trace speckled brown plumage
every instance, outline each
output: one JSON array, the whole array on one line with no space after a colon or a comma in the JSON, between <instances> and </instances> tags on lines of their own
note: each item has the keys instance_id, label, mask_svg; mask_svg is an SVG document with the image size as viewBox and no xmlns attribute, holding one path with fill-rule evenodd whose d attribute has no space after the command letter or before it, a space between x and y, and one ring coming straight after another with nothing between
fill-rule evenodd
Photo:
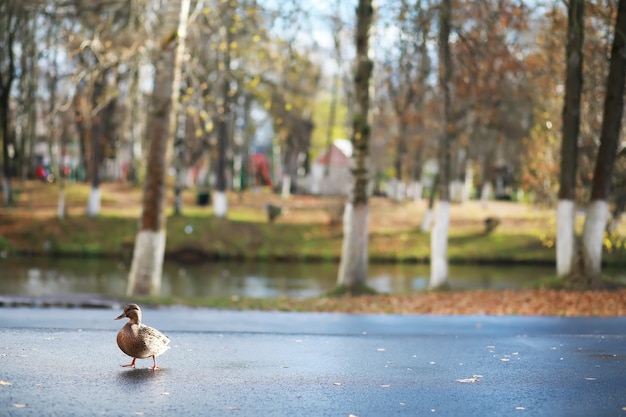
<instances>
[{"instance_id":1,"label":"speckled brown plumage","mask_svg":"<svg viewBox=\"0 0 626 417\"><path fill-rule=\"evenodd\" d=\"M141 323L142 316L140 307L136 304L128 304L121 315L114 319L117 320L124 318L130 318L129 322L124 325L117 334L117 343L119 347L124 353L133 358L132 363L121 365L125 367L135 367L135 362L137 358L147 358L152 357L153 361L153 366L148 369L155 370L161 369L156 365L156 357L169 349L169 339L157 330Z\"/></svg>"}]
</instances>

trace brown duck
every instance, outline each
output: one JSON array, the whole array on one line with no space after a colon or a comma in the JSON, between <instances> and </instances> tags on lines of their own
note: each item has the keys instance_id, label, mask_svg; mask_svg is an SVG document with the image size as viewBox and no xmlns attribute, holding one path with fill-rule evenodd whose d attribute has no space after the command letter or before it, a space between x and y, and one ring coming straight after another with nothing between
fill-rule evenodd
<instances>
[{"instance_id":1,"label":"brown duck","mask_svg":"<svg viewBox=\"0 0 626 417\"><path fill-rule=\"evenodd\" d=\"M117 343L119 347L124 353L133 358L131 363L120 365L124 367L135 367L135 362L137 358L147 358L152 357L153 361L153 366L148 369L157 370L161 369L156 362L156 356L160 355L170 348L168 338L157 330L141 323L142 314L140 307L136 304L128 304L121 315L114 319L119 320L123 318L128 318L131 320L121 328L117 335Z\"/></svg>"}]
</instances>

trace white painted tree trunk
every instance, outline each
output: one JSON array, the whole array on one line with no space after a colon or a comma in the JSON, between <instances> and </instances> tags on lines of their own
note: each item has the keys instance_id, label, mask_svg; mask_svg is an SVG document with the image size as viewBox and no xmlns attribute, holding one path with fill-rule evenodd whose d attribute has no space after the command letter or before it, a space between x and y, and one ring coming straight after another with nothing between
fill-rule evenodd
<instances>
[{"instance_id":1,"label":"white painted tree trunk","mask_svg":"<svg viewBox=\"0 0 626 417\"><path fill-rule=\"evenodd\" d=\"M414 202L418 202L422 200L423 188L423 184L419 181L413 181L410 186L410 191L411 189L410 195Z\"/></svg>"},{"instance_id":2,"label":"white painted tree trunk","mask_svg":"<svg viewBox=\"0 0 626 417\"><path fill-rule=\"evenodd\" d=\"M450 201L451 201L455 203L459 203L463 202L464 183L462 181L458 180L452 180L449 186L450 197Z\"/></svg>"},{"instance_id":3,"label":"white painted tree trunk","mask_svg":"<svg viewBox=\"0 0 626 417\"><path fill-rule=\"evenodd\" d=\"M2 180L3 200L4 205L6 206L10 203L11 195L11 187L10 180L5 176L3 176Z\"/></svg>"},{"instance_id":4,"label":"white painted tree trunk","mask_svg":"<svg viewBox=\"0 0 626 417\"><path fill-rule=\"evenodd\" d=\"M448 280L448 260L447 256L448 234L450 219L450 203L447 201L439 201L436 210L435 223L431 235L431 267L430 282L429 286L432 288L439 288L446 284Z\"/></svg>"},{"instance_id":5,"label":"white painted tree trunk","mask_svg":"<svg viewBox=\"0 0 626 417\"><path fill-rule=\"evenodd\" d=\"M394 178L389 181L388 186L388 197L392 200L396 202L401 202L405 199L406 193L406 185L400 180Z\"/></svg>"},{"instance_id":6,"label":"white painted tree trunk","mask_svg":"<svg viewBox=\"0 0 626 417\"><path fill-rule=\"evenodd\" d=\"M491 196L492 192L492 186L490 182L485 182L482 187L481 196L481 205L485 208L486 208L488 201Z\"/></svg>"},{"instance_id":7,"label":"white painted tree trunk","mask_svg":"<svg viewBox=\"0 0 626 417\"><path fill-rule=\"evenodd\" d=\"M406 198L407 188L405 183L401 181L398 181L396 185L395 196L395 201L398 202L402 202Z\"/></svg>"},{"instance_id":8,"label":"white painted tree trunk","mask_svg":"<svg viewBox=\"0 0 626 417\"><path fill-rule=\"evenodd\" d=\"M398 183L397 179L393 178L387 182L386 189L386 194L389 199L394 200L396 199L396 195L397 183Z\"/></svg>"},{"instance_id":9,"label":"white painted tree trunk","mask_svg":"<svg viewBox=\"0 0 626 417\"><path fill-rule=\"evenodd\" d=\"M290 195L291 183L291 177L288 175L283 175L282 178L282 186L281 197L284 199L288 199Z\"/></svg>"},{"instance_id":10,"label":"white painted tree trunk","mask_svg":"<svg viewBox=\"0 0 626 417\"><path fill-rule=\"evenodd\" d=\"M468 159L466 166L465 180L464 182L462 196L462 202L464 203L470 200L473 186L474 171L471 164Z\"/></svg>"},{"instance_id":11,"label":"white painted tree trunk","mask_svg":"<svg viewBox=\"0 0 626 417\"><path fill-rule=\"evenodd\" d=\"M233 171L232 186L233 190L237 191L241 191L243 163L242 157L239 153L233 157Z\"/></svg>"},{"instance_id":12,"label":"white painted tree trunk","mask_svg":"<svg viewBox=\"0 0 626 417\"><path fill-rule=\"evenodd\" d=\"M223 218L227 216L228 206L227 194L223 191L215 191L213 198L213 208L215 217Z\"/></svg>"},{"instance_id":13,"label":"white painted tree trunk","mask_svg":"<svg viewBox=\"0 0 626 417\"><path fill-rule=\"evenodd\" d=\"M346 203L343 218L343 223L344 234L341 259L338 275L338 284L353 288L360 285L365 285L367 277L368 259L368 213L369 209L367 204L360 204L355 207L351 202Z\"/></svg>"},{"instance_id":14,"label":"white painted tree trunk","mask_svg":"<svg viewBox=\"0 0 626 417\"><path fill-rule=\"evenodd\" d=\"M595 278L599 277L601 273L602 253L604 238L605 227L609 216L609 206L607 201L601 200L592 200L587 207L582 239L584 260L585 275L591 278Z\"/></svg>"},{"instance_id":15,"label":"white painted tree trunk","mask_svg":"<svg viewBox=\"0 0 626 417\"><path fill-rule=\"evenodd\" d=\"M430 207L426 210L421 226L421 230L424 234L430 231L432 224L433 211Z\"/></svg>"},{"instance_id":16,"label":"white painted tree trunk","mask_svg":"<svg viewBox=\"0 0 626 417\"><path fill-rule=\"evenodd\" d=\"M129 276L127 291L127 296L154 296L160 294L162 268L165 248L166 236L165 230L154 231L146 230L140 230L136 237L133 259Z\"/></svg>"},{"instance_id":17,"label":"white painted tree trunk","mask_svg":"<svg viewBox=\"0 0 626 417\"><path fill-rule=\"evenodd\" d=\"M571 200L559 200L557 207L556 218L557 231L556 242L556 262L557 276L562 277L569 275L572 271L575 255L575 203Z\"/></svg>"},{"instance_id":18,"label":"white painted tree trunk","mask_svg":"<svg viewBox=\"0 0 626 417\"><path fill-rule=\"evenodd\" d=\"M99 215L101 207L101 193L99 187L91 187L88 201L87 214L89 216L95 216Z\"/></svg>"},{"instance_id":19,"label":"white painted tree trunk","mask_svg":"<svg viewBox=\"0 0 626 417\"><path fill-rule=\"evenodd\" d=\"M61 219L65 218L66 211L65 190L61 189L59 192L57 208L57 216L60 220Z\"/></svg>"}]
</instances>

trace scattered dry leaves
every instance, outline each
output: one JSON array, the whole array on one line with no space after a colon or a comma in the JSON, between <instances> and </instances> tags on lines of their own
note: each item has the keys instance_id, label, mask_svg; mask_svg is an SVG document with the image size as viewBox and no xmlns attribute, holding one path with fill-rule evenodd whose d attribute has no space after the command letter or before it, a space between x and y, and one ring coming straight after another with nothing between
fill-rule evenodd
<instances>
[{"instance_id":1,"label":"scattered dry leaves","mask_svg":"<svg viewBox=\"0 0 626 417\"><path fill-rule=\"evenodd\" d=\"M527 315L550 316L626 316L626 290L580 291L537 289L524 289L520 290L487 290L424 292L405 295L381 295L352 297L326 298L298 301L300 309L312 311L327 311L357 313L429 314L454 315Z\"/></svg>"}]
</instances>

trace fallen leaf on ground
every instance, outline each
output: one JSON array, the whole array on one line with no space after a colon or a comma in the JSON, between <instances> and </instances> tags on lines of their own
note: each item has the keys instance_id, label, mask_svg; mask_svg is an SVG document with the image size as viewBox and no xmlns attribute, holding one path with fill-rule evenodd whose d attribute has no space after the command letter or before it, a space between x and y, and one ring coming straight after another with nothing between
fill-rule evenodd
<instances>
[{"instance_id":1,"label":"fallen leaf on ground","mask_svg":"<svg viewBox=\"0 0 626 417\"><path fill-rule=\"evenodd\" d=\"M474 375L470 378L461 379L457 379L457 382L466 383L471 383L480 382L480 381L482 377L481 375Z\"/></svg>"}]
</instances>

